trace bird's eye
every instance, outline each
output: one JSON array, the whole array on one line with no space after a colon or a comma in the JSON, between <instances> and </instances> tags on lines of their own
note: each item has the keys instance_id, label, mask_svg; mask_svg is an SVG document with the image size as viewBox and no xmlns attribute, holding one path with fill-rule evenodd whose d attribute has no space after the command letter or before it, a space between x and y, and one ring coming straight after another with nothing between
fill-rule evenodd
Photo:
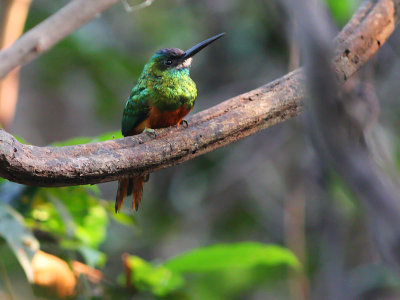
<instances>
[{"instance_id":1,"label":"bird's eye","mask_svg":"<svg viewBox=\"0 0 400 300\"><path fill-rule=\"evenodd\" d=\"M165 63L168 67L169 66L172 64L172 61L170 60L166 60Z\"/></svg>"}]
</instances>

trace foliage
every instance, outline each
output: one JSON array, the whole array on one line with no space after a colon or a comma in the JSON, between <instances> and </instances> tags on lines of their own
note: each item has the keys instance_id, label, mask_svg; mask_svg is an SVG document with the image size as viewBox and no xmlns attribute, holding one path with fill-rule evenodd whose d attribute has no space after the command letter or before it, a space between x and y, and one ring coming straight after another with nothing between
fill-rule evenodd
<instances>
[{"instance_id":1,"label":"foliage","mask_svg":"<svg viewBox=\"0 0 400 300\"><path fill-rule=\"evenodd\" d=\"M92 137L78 137L70 139L66 141L52 143L52 146L67 146L83 144L88 143L100 142L108 140L117 139L118 139L123 137L120 131L115 131L113 132L105 133L94 138Z\"/></svg>"},{"instance_id":2,"label":"foliage","mask_svg":"<svg viewBox=\"0 0 400 300\"><path fill-rule=\"evenodd\" d=\"M136 256L130 256L128 262L129 267L133 270L132 285L141 291L151 291L155 295L160 296L164 296L182 287L184 283L184 279L179 273L175 272L164 266L155 266L151 264Z\"/></svg>"},{"instance_id":3,"label":"foliage","mask_svg":"<svg viewBox=\"0 0 400 300\"><path fill-rule=\"evenodd\" d=\"M232 272L238 273L252 270L254 267L261 266L267 267L283 265L298 269L300 265L296 257L289 251L285 248L273 245L268 245L252 242L241 242L243 243L214 245L206 247L197 248L174 257L159 265L148 263L136 256L130 256L128 262L133 274L131 284L142 291L149 290L154 294L160 296L164 296L181 288L185 285L183 275L190 274L199 274L219 272L225 273Z\"/></svg>"},{"instance_id":4,"label":"foliage","mask_svg":"<svg viewBox=\"0 0 400 300\"><path fill-rule=\"evenodd\" d=\"M0 202L0 236L5 239L5 240L14 253L25 272L29 281L33 283L33 271L31 265L32 260L35 253L39 247L39 243L29 230L24 225L24 219L19 213L6 204Z\"/></svg>"},{"instance_id":5,"label":"foliage","mask_svg":"<svg viewBox=\"0 0 400 300\"><path fill-rule=\"evenodd\" d=\"M242 269L250 268L259 265L272 266L285 264L294 268L298 268L299 264L298 260L291 252L284 248L273 245L267 245L251 242L242 242L244 243L215 245L207 247L195 249L186 253L182 254L167 261L163 264L173 271L181 273L196 272L206 272L223 270Z\"/></svg>"},{"instance_id":6,"label":"foliage","mask_svg":"<svg viewBox=\"0 0 400 300\"><path fill-rule=\"evenodd\" d=\"M128 204L121 214L114 214L115 184L54 188L27 187L0 179L0 298L33 299L24 269L27 275L32 255L29 251L18 251L37 242L27 243L22 237L29 236L28 240L40 242L40 248L70 263L76 260L95 267L103 273L103 279L95 283L81 274L78 299L291 299L297 297L298 285L325 300L329 291L341 291L341 283L357 298L390 297L397 300L400 293L392 295L393 291L400 291L399 277L377 260L363 217L363 211L356 196L337 177L321 169L304 137L302 129L294 120L174 168L152 174L145 186L143 202L138 212L131 212ZM287 73L291 42L286 27L291 21L283 11L280 1L154 1L151 7L130 14L124 12L120 4L81 28L21 70L20 92L16 118L9 131L24 136L32 145L66 146L121 138L120 127L123 104L145 63L158 48L178 47L182 50L218 32L227 32L226 38L194 59L191 73L199 89L195 112L215 105L222 100L262 85ZM396 162L400 170L398 60L394 46L399 44L398 38L393 34L390 44L385 45L384 60L378 54L373 65L379 67L370 70L382 99L381 120L388 138L379 141L381 148L377 150L392 162ZM26 26L26 31L62 7L67 1L33 1ZM358 0L324 0L338 28L342 27L361 1ZM132 272L131 288L126 286L124 265L120 257L129 252L127 263ZM288 249L278 245L289 245L299 255L298 259ZM313 288L316 281L324 294L321 296ZM395 168L396 163L383 164L384 170ZM269 243L237 242L250 240ZM92 138L91 135L112 131ZM11 289L7 289L7 276Z\"/></svg>"},{"instance_id":7,"label":"foliage","mask_svg":"<svg viewBox=\"0 0 400 300\"><path fill-rule=\"evenodd\" d=\"M335 20L338 24L342 26L349 20L355 9L359 3L359 1L355 0L324 0L326 1L332 15Z\"/></svg>"},{"instance_id":8,"label":"foliage","mask_svg":"<svg viewBox=\"0 0 400 300\"><path fill-rule=\"evenodd\" d=\"M36 242L35 252L30 251L30 259L20 258L19 254L22 243L26 243L27 232L31 231L45 233L54 239L51 243L42 243L42 247L49 248L50 244L54 252L66 252L79 253L88 266L104 267L108 255L100 249L102 244L107 238L107 232L111 219L123 225L134 229L138 228L138 223L132 216L114 213L113 203L105 201L100 198L101 192L97 186L78 186L58 188L34 188L26 187L3 180L0 183L0 194L6 202L16 207L22 214L21 216L7 204L2 203L4 216L0 216L0 234L4 237L19 258L27 274L32 274L29 262L37 249L39 244L33 236L29 237ZM263 244L252 242L214 245L194 249L178 255L160 264L148 262L138 256L133 255L128 258L126 262L133 274L131 279L124 278L124 281L131 280L131 285L141 292L150 292L156 296L164 296L183 291L183 287L189 284L193 285L192 280L187 280L187 275L212 273L228 274L233 271L237 273L251 273L257 267L269 268L279 266L288 266L294 269L299 269L299 263L296 257L288 250L280 246ZM107 140L121 137L119 132L111 132L92 138L85 137L72 139L62 142L53 143L53 146L66 146ZM200 277L194 281L200 284L204 278Z\"/></svg>"},{"instance_id":9,"label":"foliage","mask_svg":"<svg viewBox=\"0 0 400 300\"><path fill-rule=\"evenodd\" d=\"M99 199L91 194L98 189L92 187L80 186L78 187L72 187L55 189L45 188L39 189L29 200L31 203L31 209L27 212L25 220L28 226L32 228L38 229L60 238L60 243L66 248L79 250L89 264L94 265L104 263L104 256L96 250L105 238L108 219L106 209L99 203Z\"/></svg>"}]
</instances>

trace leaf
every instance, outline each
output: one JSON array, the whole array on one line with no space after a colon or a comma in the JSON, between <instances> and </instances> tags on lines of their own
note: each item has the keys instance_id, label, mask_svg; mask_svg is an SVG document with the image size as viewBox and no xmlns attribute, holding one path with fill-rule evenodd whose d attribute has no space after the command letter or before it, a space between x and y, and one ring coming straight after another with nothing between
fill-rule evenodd
<instances>
[{"instance_id":1,"label":"leaf","mask_svg":"<svg viewBox=\"0 0 400 300\"><path fill-rule=\"evenodd\" d=\"M115 139L123 138L122 134L120 130L116 131L110 132L100 135L92 140L92 142L98 142Z\"/></svg>"},{"instance_id":2,"label":"leaf","mask_svg":"<svg viewBox=\"0 0 400 300\"><path fill-rule=\"evenodd\" d=\"M123 137L121 131L112 131L114 132L110 132L102 134L96 137L76 137L65 141L55 142L50 145L55 146L67 146L83 144L91 143L96 142L100 142L108 140L116 139L121 138Z\"/></svg>"},{"instance_id":3,"label":"leaf","mask_svg":"<svg viewBox=\"0 0 400 300\"><path fill-rule=\"evenodd\" d=\"M62 233L66 234L68 229L73 230L73 237L79 240L87 246L95 248L99 246L104 240L106 236L106 230L108 222L108 218L105 208L99 204L99 199L91 195L93 187L89 186L76 186L74 187L69 187L53 189L49 188L44 188L40 191L45 202L36 207L46 208L50 216L47 221L40 224L48 226L48 230L60 233L59 220L62 220ZM50 201L57 204L58 209L54 209L54 205L48 202ZM54 201L55 198L59 201ZM59 208L64 207L64 209Z\"/></svg>"},{"instance_id":4,"label":"leaf","mask_svg":"<svg viewBox=\"0 0 400 300\"><path fill-rule=\"evenodd\" d=\"M328 6L331 11L332 15L336 22L340 25L345 24L347 21L351 16L355 9L357 4L355 0L325 0Z\"/></svg>"},{"instance_id":5,"label":"leaf","mask_svg":"<svg viewBox=\"0 0 400 300\"><path fill-rule=\"evenodd\" d=\"M250 268L259 265L270 266L283 265L287 265L296 269L301 266L294 254L285 248L275 245L271 245L252 242L242 242L244 243L226 244L215 245L192 250L166 261L163 265L171 270L175 272L182 273L204 272L226 270L234 268Z\"/></svg>"},{"instance_id":6,"label":"leaf","mask_svg":"<svg viewBox=\"0 0 400 300\"><path fill-rule=\"evenodd\" d=\"M52 143L51 146L57 147L62 146L67 146L83 144L89 143L94 139L90 137L76 137L65 141L61 141Z\"/></svg>"},{"instance_id":7,"label":"leaf","mask_svg":"<svg viewBox=\"0 0 400 300\"><path fill-rule=\"evenodd\" d=\"M113 211L109 214L112 218L112 219L121 224L127 226L132 226L136 228L136 229L140 229L139 225L137 221L133 215L128 215L124 213L120 213L116 214L113 209ZM114 203L113 206L114 208Z\"/></svg>"},{"instance_id":8,"label":"leaf","mask_svg":"<svg viewBox=\"0 0 400 300\"><path fill-rule=\"evenodd\" d=\"M164 296L168 294L181 288L184 283L184 279L178 274L172 271L168 268L161 266L154 266L151 264L136 256L130 256L128 259L128 264L132 271L133 276L132 279L132 283L134 287L141 291L151 291L155 295L160 296Z\"/></svg>"},{"instance_id":9,"label":"leaf","mask_svg":"<svg viewBox=\"0 0 400 300\"><path fill-rule=\"evenodd\" d=\"M64 248L73 249L81 252L87 263L93 266L95 265L104 264L106 256L101 252L97 250L100 244L105 240L107 232L108 218L107 212L102 201L93 195L93 192L99 194L98 186L76 186L75 187L55 188L40 188L35 194L31 202L32 208L26 217L26 221L31 227L40 229L61 238L61 243Z\"/></svg>"},{"instance_id":10,"label":"leaf","mask_svg":"<svg viewBox=\"0 0 400 300\"><path fill-rule=\"evenodd\" d=\"M0 202L0 234L7 242L10 247L13 251L22 267L29 281L33 283L33 270L31 264L34 255L39 248L39 243L29 230L28 231L24 225L24 221L22 216L8 205Z\"/></svg>"},{"instance_id":11,"label":"leaf","mask_svg":"<svg viewBox=\"0 0 400 300\"><path fill-rule=\"evenodd\" d=\"M73 218L68 211L61 201L57 198L50 196L50 200L54 205L65 227L65 232L67 237L73 237L74 233L76 229L75 224Z\"/></svg>"},{"instance_id":12,"label":"leaf","mask_svg":"<svg viewBox=\"0 0 400 300\"><path fill-rule=\"evenodd\" d=\"M77 238L81 240L84 244L94 248L98 247L104 240L106 236L106 229L108 221L107 215L105 209L100 205L90 207L88 211L86 216L81 220L76 229L76 234Z\"/></svg>"},{"instance_id":13,"label":"leaf","mask_svg":"<svg viewBox=\"0 0 400 300\"><path fill-rule=\"evenodd\" d=\"M286 265L298 269L300 265L296 257L288 250L280 246L264 244L252 242L243 242L243 243L215 245L192 250L166 261L164 264L156 266L143 260L135 255L128 258L128 264L132 271L133 277L131 281L134 287L141 291L150 291L155 295L160 296L164 296L181 288L184 283L183 274L188 273L200 273L218 271L224 271L226 275L234 274L241 277L238 272L231 272L240 268L242 272L253 270L249 269L256 266L273 266Z\"/></svg>"},{"instance_id":14,"label":"leaf","mask_svg":"<svg viewBox=\"0 0 400 300\"><path fill-rule=\"evenodd\" d=\"M28 144L26 141L26 140L19 136L15 135L14 134L14 138L19 142L23 144Z\"/></svg>"},{"instance_id":15,"label":"leaf","mask_svg":"<svg viewBox=\"0 0 400 300\"><path fill-rule=\"evenodd\" d=\"M114 220L119 223L126 226L132 226L136 228L134 229L140 229L139 225L136 219L133 214L118 213L117 215L115 212L115 208L114 203L109 201L104 201L103 205L107 211L109 216Z\"/></svg>"}]
</instances>

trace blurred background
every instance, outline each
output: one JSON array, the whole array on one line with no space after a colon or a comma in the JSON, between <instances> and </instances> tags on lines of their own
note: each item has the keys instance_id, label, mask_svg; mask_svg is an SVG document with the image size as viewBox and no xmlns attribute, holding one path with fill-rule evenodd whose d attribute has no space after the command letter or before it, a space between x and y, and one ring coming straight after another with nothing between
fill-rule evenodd
<instances>
[{"instance_id":1,"label":"blurred background","mask_svg":"<svg viewBox=\"0 0 400 300\"><path fill-rule=\"evenodd\" d=\"M0 299L24 299L58 297L75 294L78 299L154 299L398 299L400 295L400 277L380 261L370 237L362 208L357 199L335 174L323 168L315 153L305 129L307 115L303 114L229 146L152 175L144 188L143 200L138 212L133 212L128 200L119 216L114 214L113 205L117 186L116 182L87 187L54 188L50 189L22 186L2 180L0 187L0 201L4 207L0 227L1 242ZM226 32L226 36L195 57L190 73L199 90L193 114L280 77L301 63L295 40L289 29L292 22L279 1L202 0L156 0L148 7L128 13L120 3L66 38L49 51L21 69L15 114L3 127L26 143L36 145L67 145L119 137L120 122L125 101L148 59L159 49L169 47L185 49L217 33ZM400 165L398 80L400 75L399 58L400 33L396 31L379 52L348 85L349 90L362 83L364 104L360 106L368 140L377 161L397 185ZM46 263L25 266L16 250L20 247L40 247L43 252L65 260L80 279L78 284L72 278L73 293L59 281L67 282L61 270L54 273L62 279L51 279L58 284L39 284L37 273L34 280L38 285L33 290L25 273L36 272ZM65 5L68 1L35 0L30 3L24 31L33 27ZM326 0L327 9L338 32L361 3L357 0ZM11 0L1 0L0 9L5 27L5 11ZM18 228L30 239L29 245L15 232ZM83 271L73 264L78 261L84 263ZM44 269L44 274L51 274L50 269Z\"/></svg>"}]
</instances>

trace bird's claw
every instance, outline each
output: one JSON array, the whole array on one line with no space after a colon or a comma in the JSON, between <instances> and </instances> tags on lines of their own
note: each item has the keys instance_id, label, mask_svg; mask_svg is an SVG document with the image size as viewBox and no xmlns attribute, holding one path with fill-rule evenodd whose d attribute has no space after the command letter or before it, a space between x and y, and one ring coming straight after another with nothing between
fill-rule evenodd
<instances>
[{"instance_id":1,"label":"bird's claw","mask_svg":"<svg viewBox=\"0 0 400 300\"><path fill-rule=\"evenodd\" d=\"M188 122L185 120L183 120L178 124L181 125L185 128L188 128Z\"/></svg>"},{"instance_id":2,"label":"bird's claw","mask_svg":"<svg viewBox=\"0 0 400 300\"><path fill-rule=\"evenodd\" d=\"M144 128L143 133L145 133L149 135L152 135L153 137L157 137L157 135L154 129L149 128L145 127L147 128Z\"/></svg>"}]
</instances>

